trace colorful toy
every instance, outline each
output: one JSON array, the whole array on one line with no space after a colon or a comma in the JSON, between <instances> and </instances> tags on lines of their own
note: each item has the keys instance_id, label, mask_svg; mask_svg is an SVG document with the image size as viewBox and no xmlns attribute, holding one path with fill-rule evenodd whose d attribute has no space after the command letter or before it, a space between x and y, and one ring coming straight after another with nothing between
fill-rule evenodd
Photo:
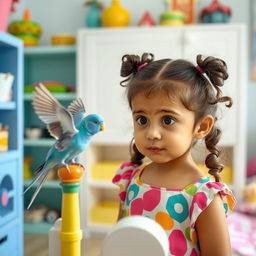
<instances>
[{"instance_id":1,"label":"colorful toy","mask_svg":"<svg viewBox=\"0 0 256 256\"><path fill-rule=\"evenodd\" d=\"M154 26L155 24L155 23L149 11L146 11L143 16L139 23L138 22L138 26Z\"/></svg>"},{"instance_id":2,"label":"colorful toy","mask_svg":"<svg viewBox=\"0 0 256 256\"><path fill-rule=\"evenodd\" d=\"M0 102L5 101L10 101L12 97L12 87L14 79L14 76L10 73L0 73L0 92L1 90L0 97Z\"/></svg>"},{"instance_id":3,"label":"colorful toy","mask_svg":"<svg viewBox=\"0 0 256 256\"><path fill-rule=\"evenodd\" d=\"M244 187L243 191L244 197L244 201L247 203L255 203L256 205L256 182L253 182L249 184Z\"/></svg>"},{"instance_id":4,"label":"colorful toy","mask_svg":"<svg viewBox=\"0 0 256 256\"><path fill-rule=\"evenodd\" d=\"M42 31L41 27L37 22L31 21L30 12L27 8L24 12L23 16L23 20L19 21L13 21L8 27L8 31L12 34L21 39L24 41L24 46L36 46L39 44L39 40L42 33Z\"/></svg>"},{"instance_id":5,"label":"colorful toy","mask_svg":"<svg viewBox=\"0 0 256 256\"><path fill-rule=\"evenodd\" d=\"M24 216L25 222L31 223L35 223L42 222L45 218L45 213L47 212L47 208L46 206L38 205L30 211L26 211L24 212Z\"/></svg>"},{"instance_id":6,"label":"colorful toy","mask_svg":"<svg viewBox=\"0 0 256 256\"><path fill-rule=\"evenodd\" d=\"M51 169L54 167L59 167L64 164L68 169L68 165L74 163L77 156L87 148L94 135L104 129L104 119L100 115L94 114L86 115L84 105L81 99L76 99L69 105L67 109L60 104L52 95L43 84L39 84L36 89L33 95L32 102L35 112L42 121L47 124L47 127L50 133L56 140L55 144L49 149L45 162L34 172L36 176L24 192L25 193L37 182L39 182L38 186L35 191L27 208L29 209L40 190L44 182L47 178Z\"/></svg>"},{"instance_id":7,"label":"colorful toy","mask_svg":"<svg viewBox=\"0 0 256 256\"><path fill-rule=\"evenodd\" d=\"M32 158L29 156L25 157L24 158L24 178L25 180L33 178L32 177L31 168Z\"/></svg>"},{"instance_id":8,"label":"colorful toy","mask_svg":"<svg viewBox=\"0 0 256 256\"><path fill-rule=\"evenodd\" d=\"M19 0L0 0L0 31L6 31L9 17L10 13L15 11L14 4L19 2Z\"/></svg>"},{"instance_id":9,"label":"colorful toy","mask_svg":"<svg viewBox=\"0 0 256 256\"><path fill-rule=\"evenodd\" d=\"M55 93L63 93L67 92L71 90L72 86L67 85L63 83L57 81L53 81L47 80L49 81L43 81L39 82L42 83L50 92ZM27 93L33 93L31 92L35 91L35 87L40 83L35 83L36 84L29 85L25 85L24 88L24 92Z\"/></svg>"},{"instance_id":10,"label":"colorful toy","mask_svg":"<svg viewBox=\"0 0 256 256\"><path fill-rule=\"evenodd\" d=\"M185 19L184 23L187 24L189 24L194 23L195 19L195 14L196 0L173 0L173 9L182 11L185 15Z\"/></svg>"},{"instance_id":11,"label":"colorful toy","mask_svg":"<svg viewBox=\"0 0 256 256\"><path fill-rule=\"evenodd\" d=\"M99 1L95 0L87 0L85 3L86 6L89 6L89 9L85 18L85 22L86 26L90 28L101 27L101 17L102 5Z\"/></svg>"},{"instance_id":12,"label":"colorful toy","mask_svg":"<svg viewBox=\"0 0 256 256\"><path fill-rule=\"evenodd\" d=\"M119 27L128 26L130 20L130 16L129 12L125 8L121 6L120 0L112 0L112 5L109 7L103 10L102 17L102 25L106 27Z\"/></svg>"},{"instance_id":13,"label":"colorful toy","mask_svg":"<svg viewBox=\"0 0 256 256\"><path fill-rule=\"evenodd\" d=\"M81 249L82 231L80 228L80 217L79 200L79 196L80 179L82 175L83 171L83 167L80 165L69 165L68 167L62 166L58 171L58 175L60 179L63 193L62 198L62 208L61 212L62 222L60 234L61 246L61 256L81 256Z\"/></svg>"},{"instance_id":14,"label":"colorful toy","mask_svg":"<svg viewBox=\"0 0 256 256\"><path fill-rule=\"evenodd\" d=\"M59 46L62 45L74 45L76 40L75 41L75 37L71 35L65 34L56 34L51 37L51 41L52 45L56 46L59 45Z\"/></svg>"},{"instance_id":15,"label":"colorful toy","mask_svg":"<svg viewBox=\"0 0 256 256\"><path fill-rule=\"evenodd\" d=\"M228 22L231 15L232 14L231 10L232 9L227 6L223 5L217 0L213 0L211 4L207 7L201 10L200 19L203 23L224 23Z\"/></svg>"},{"instance_id":16,"label":"colorful toy","mask_svg":"<svg viewBox=\"0 0 256 256\"><path fill-rule=\"evenodd\" d=\"M0 122L0 152L6 152L8 149L8 141L9 127L7 126L3 126Z\"/></svg>"},{"instance_id":17,"label":"colorful toy","mask_svg":"<svg viewBox=\"0 0 256 256\"><path fill-rule=\"evenodd\" d=\"M185 14L181 11L173 8L173 0L167 0L164 2L166 2L168 6L167 11L162 14L161 13L160 20L160 25L168 25L172 26L173 25L175 26L180 25L184 25L185 18Z\"/></svg>"}]
</instances>

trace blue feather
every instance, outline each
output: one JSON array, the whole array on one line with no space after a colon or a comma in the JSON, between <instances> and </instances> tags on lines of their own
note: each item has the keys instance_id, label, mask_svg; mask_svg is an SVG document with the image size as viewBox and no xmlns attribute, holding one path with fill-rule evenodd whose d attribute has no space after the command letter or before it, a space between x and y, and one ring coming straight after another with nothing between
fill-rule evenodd
<instances>
[{"instance_id":1,"label":"blue feather","mask_svg":"<svg viewBox=\"0 0 256 256\"><path fill-rule=\"evenodd\" d=\"M43 122L47 124L47 127L50 133L56 140L55 144L49 149L44 163L36 170L36 175L31 183L24 192L25 194L35 183L39 182L37 188L32 197L27 209L29 209L36 197L49 174L50 170L54 167L59 167L62 165L68 166L70 164L74 164L78 155L86 149L91 141L94 135L103 130L104 130L104 118L97 114L86 115L84 105L81 99L74 100L68 107L67 109L60 104L42 84L39 84L36 89L32 99L32 103L35 111L38 116Z\"/></svg>"}]
</instances>

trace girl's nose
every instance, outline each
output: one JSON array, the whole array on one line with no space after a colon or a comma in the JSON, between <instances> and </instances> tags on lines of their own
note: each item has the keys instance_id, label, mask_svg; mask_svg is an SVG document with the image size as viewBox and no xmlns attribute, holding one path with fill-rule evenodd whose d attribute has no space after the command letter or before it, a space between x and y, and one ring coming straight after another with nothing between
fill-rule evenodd
<instances>
[{"instance_id":1,"label":"girl's nose","mask_svg":"<svg viewBox=\"0 0 256 256\"><path fill-rule=\"evenodd\" d=\"M153 140L157 139L157 140L161 139L161 132L159 128L159 127L151 125L152 126L148 127L146 135L146 138L149 140Z\"/></svg>"}]
</instances>

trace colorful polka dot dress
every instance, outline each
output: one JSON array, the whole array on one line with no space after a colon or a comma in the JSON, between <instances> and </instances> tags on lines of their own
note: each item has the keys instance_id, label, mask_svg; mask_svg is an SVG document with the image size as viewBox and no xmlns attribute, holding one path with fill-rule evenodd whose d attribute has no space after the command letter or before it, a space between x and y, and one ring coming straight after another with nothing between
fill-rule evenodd
<instances>
[{"instance_id":1,"label":"colorful polka dot dress","mask_svg":"<svg viewBox=\"0 0 256 256\"><path fill-rule=\"evenodd\" d=\"M136 215L142 215L150 218L159 223L166 232L169 242L169 255L182 256L193 256L200 255L200 252L197 240L197 234L195 228L196 221L201 212L204 211L214 198L218 192L223 200L223 204L226 215L233 209L235 203L235 199L230 190L226 185L220 182L214 182L208 177L204 177L189 185L182 189L172 189L153 186L140 182L140 175L146 165L136 166L130 162L126 162L121 165L112 181L113 183L118 185L120 189L119 197L121 201L123 216Z\"/></svg>"}]
</instances>

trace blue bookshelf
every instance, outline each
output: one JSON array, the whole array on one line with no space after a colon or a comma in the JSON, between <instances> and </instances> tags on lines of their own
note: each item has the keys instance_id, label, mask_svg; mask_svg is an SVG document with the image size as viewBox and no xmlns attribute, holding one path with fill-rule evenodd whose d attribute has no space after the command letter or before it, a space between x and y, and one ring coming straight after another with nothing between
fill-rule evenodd
<instances>
[{"instance_id":1,"label":"blue bookshelf","mask_svg":"<svg viewBox=\"0 0 256 256\"><path fill-rule=\"evenodd\" d=\"M12 99L9 101L4 101L0 102L0 123L5 126L8 126L8 150L4 152L0 152L0 255L10 255L19 256L23 255L23 199L22 195L23 189L23 97L23 42L15 37L4 32L0 32L0 73L10 73L14 76L14 80L12 88Z\"/></svg>"}]
</instances>

